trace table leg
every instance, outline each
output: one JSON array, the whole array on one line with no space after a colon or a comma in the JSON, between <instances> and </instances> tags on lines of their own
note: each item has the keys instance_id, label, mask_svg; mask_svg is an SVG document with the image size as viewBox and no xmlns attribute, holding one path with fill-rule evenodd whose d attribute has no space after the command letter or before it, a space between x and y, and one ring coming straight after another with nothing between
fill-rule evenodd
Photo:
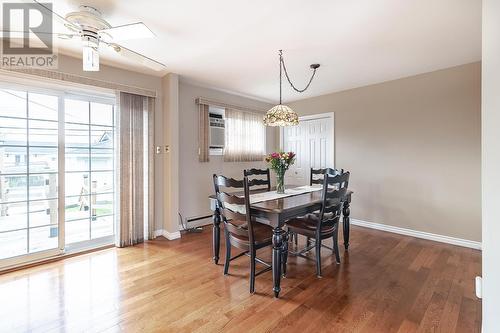
<instances>
[{"instance_id":1,"label":"table leg","mask_svg":"<svg viewBox=\"0 0 500 333\"><path fill-rule=\"evenodd\" d=\"M215 264L218 264L219 259L220 241L220 226L221 218L220 213L218 208L216 208L213 215L213 259Z\"/></svg>"},{"instance_id":2,"label":"table leg","mask_svg":"<svg viewBox=\"0 0 500 333\"><path fill-rule=\"evenodd\" d=\"M273 228L272 246L273 244L272 259L273 285L273 289L275 297L278 298L279 294L281 290L280 286L281 278L281 266L284 236L284 230L280 227Z\"/></svg>"},{"instance_id":3,"label":"table leg","mask_svg":"<svg viewBox=\"0 0 500 333\"><path fill-rule=\"evenodd\" d=\"M344 245L346 250L348 250L349 245L350 229L350 216L349 218L350 212L350 205L349 200L345 200L343 204L343 231Z\"/></svg>"},{"instance_id":4,"label":"table leg","mask_svg":"<svg viewBox=\"0 0 500 333\"><path fill-rule=\"evenodd\" d=\"M288 254L289 232L285 232L283 235L282 254L282 274L284 278L286 275L287 264Z\"/></svg>"}]
</instances>

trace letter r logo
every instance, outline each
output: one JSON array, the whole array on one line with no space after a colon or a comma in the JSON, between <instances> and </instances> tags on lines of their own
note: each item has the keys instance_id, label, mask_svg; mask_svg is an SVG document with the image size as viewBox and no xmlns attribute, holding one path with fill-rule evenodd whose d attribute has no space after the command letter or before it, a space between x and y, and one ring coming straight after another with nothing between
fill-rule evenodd
<instances>
[{"instance_id":1,"label":"letter r logo","mask_svg":"<svg viewBox=\"0 0 500 333\"><path fill-rule=\"evenodd\" d=\"M52 54L53 40L52 7L52 3L3 3L3 14L2 12L3 24L2 29L5 33L2 43L3 49L3 54ZM32 35L33 39L37 39L37 46L30 45L30 35Z\"/></svg>"}]
</instances>

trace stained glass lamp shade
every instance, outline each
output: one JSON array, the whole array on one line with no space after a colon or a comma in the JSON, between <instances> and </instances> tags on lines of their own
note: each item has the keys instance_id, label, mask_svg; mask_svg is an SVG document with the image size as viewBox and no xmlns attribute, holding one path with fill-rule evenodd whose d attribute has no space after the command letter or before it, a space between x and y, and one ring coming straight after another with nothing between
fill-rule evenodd
<instances>
[{"instance_id":1,"label":"stained glass lamp shade","mask_svg":"<svg viewBox=\"0 0 500 333\"><path fill-rule=\"evenodd\" d=\"M264 124L267 126L293 126L298 125L299 121L298 115L289 107L286 105L279 104L270 109L266 114L263 119Z\"/></svg>"}]
</instances>

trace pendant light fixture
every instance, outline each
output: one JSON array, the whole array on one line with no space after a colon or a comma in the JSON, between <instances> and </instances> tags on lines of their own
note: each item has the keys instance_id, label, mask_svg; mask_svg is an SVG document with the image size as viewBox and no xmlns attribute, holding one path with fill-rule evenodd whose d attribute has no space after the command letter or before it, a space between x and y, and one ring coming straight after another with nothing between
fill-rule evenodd
<instances>
[{"instance_id":1,"label":"pendant light fixture","mask_svg":"<svg viewBox=\"0 0 500 333\"><path fill-rule=\"evenodd\" d=\"M283 54L282 50L279 50L280 74L280 93L279 104L275 106L268 111L264 117L263 121L266 126L293 126L298 125L299 121L298 116L289 106L282 104L282 72L284 71L287 79L292 88L296 91L300 93L306 91L309 87L315 75L316 71L320 66L319 64L311 64L310 67L313 71L312 75L308 83L304 89L298 89L294 86L289 77L283 58Z\"/></svg>"}]
</instances>

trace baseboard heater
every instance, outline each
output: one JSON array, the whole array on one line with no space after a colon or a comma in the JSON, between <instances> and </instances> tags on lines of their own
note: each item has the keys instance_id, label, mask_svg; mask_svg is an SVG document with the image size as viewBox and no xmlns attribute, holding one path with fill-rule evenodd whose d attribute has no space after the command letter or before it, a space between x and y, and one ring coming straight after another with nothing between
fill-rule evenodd
<instances>
[{"instance_id":1,"label":"baseboard heater","mask_svg":"<svg viewBox=\"0 0 500 333\"><path fill-rule=\"evenodd\" d=\"M191 222L195 222L196 221L205 219L210 218L212 218L212 215L208 215L204 216L201 216L189 218L186 219L186 225L182 224L183 227L185 231L190 232L196 232L198 233L203 231L203 229L201 226L190 228L188 228L188 224ZM179 213L180 219L181 217L181 223L183 219L180 213Z\"/></svg>"}]
</instances>

